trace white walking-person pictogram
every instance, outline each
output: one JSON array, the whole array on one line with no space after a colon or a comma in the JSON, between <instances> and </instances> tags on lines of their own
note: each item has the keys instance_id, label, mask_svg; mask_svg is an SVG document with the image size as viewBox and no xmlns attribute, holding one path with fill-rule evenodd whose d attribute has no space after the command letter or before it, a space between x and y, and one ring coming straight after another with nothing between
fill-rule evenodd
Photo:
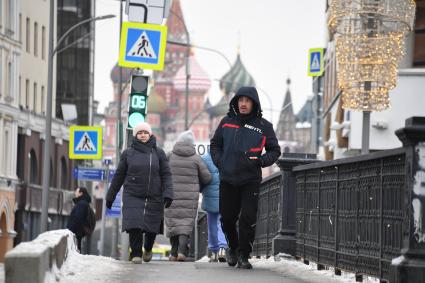
<instances>
[{"instance_id":1,"label":"white walking-person pictogram","mask_svg":"<svg viewBox=\"0 0 425 283\"><path fill-rule=\"evenodd\" d=\"M96 151L96 148L90 137L87 132L85 132L79 142L76 148L79 151L92 151L90 152Z\"/></svg>"},{"instance_id":2,"label":"white walking-person pictogram","mask_svg":"<svg viewBox=\"0 0 425 283\"><path fill-rule=\"evenodd\" d=\"M128 51L127 56L137 57L148 58L157 59L157 55L156 55L149 38L147 35L146 31L143 31L139 38L138 39L133 45L129 52Z\"/></svg>"}]
</instances>

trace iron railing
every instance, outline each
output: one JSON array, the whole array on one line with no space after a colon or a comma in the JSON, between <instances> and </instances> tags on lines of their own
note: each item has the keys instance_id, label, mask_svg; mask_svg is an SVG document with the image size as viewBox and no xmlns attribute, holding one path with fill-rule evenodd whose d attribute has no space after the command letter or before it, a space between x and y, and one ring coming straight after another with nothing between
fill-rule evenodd
<instances>
[{"instance_id":1,"label":"iron railing","mask_svg":"<svg viewBox=\"0 0 425 283\"><path fill-rule=\"evenodd\" d=\"M282 220L280 216L281 204L280 204L282 185L282 172L278 172L266 178L262 181L259 196L256 231L254 244L253 245L253 255L258 256L266 255L268 258L274 252L272 251L273 239L277 234Z\"/></svg>"},{"instance_id":2,"label":"iron railing","mask_svg":"<svg viewBox=\"0 0 425 283\"><path fill-rule=\"evenodd\" d=\"M308 260L361 274L371 275L384 279L389 279L391 260L400 255L402 246L402 230L403 220L406 215L404 205L405 179L405 149L401 148L364 156L300 166L293 168L296 180L297 200L296 220L297 224L296 235L296 255Z\"/></svg>"}]
</instances>

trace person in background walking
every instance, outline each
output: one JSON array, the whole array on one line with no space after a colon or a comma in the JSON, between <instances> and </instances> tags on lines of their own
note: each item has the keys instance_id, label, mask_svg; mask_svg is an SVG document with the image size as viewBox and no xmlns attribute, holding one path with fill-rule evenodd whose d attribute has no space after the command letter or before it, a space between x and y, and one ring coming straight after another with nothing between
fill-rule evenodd
<instances>
[{"instance_id":1,"label":"person in background walking","mask_svg":"<svg viewBox=\"0 0 425 283\"><path fill-rule=\"evenodd\" d=\"M233 267L237 264L239 268L249 269L253 268L248 259L251 252L255 234L259 189L262 178L261 168L270 166L280 157L280 148L272 124L263 118L260 102L257 91L254 87L241 87L230 102L228 114L222 119L211 140L210 147L211 154L214 164L218 167L220 175L220 211L223 230L228 241L229 248L226 254L228 265ZM238 231L236 225L239 220Z\"/></svg>"},{"instance_id":2,"label":"person in background walking","mask_svg":"<svg viewBox=\"0 0 425 283\"><path fill-rule=\"evenodd\" d=\"M193 229L199 201L200 184L205 185L211 181L211 174L199 155L197 155L194 146L194 137L192 131L186 131L181 133L169 157L170 166L173 177L174 200L171 206L165 210L165 217L166 235L170 240L171 246L170 261L185 261L188 254L188 244L189 236Z\"/></svg>"},{"instance_id":3,"label":"person in background walking","mask_svg":"<svg viewBox=\"0 0 425 283\"><path fill-rule=\"evenodd\" d=\"M91 202L91 198L86 188L84 187L77 187L74 192L75 197L73 201L75 205L72 210L66 227L76 235L78 249L81 253L81 248L82 238L86 235L83 227L87 224L86 221L89 207Z\"/></svg>"},{"instance_id":4,"label":"person in background walking","mask_svg":"<svg viewBox=\"0 0 425 283\"><path fill-rule=\"evenodd\" d=\"M136 125L133 129L133 140L131 146L122 152L121 158L107 194L106 201L107 207L111 208L114 200L122 185L124 185L122 202L123 201L122 213L123 215L122 230L129 233L130 246L131 250L130 257L133 263L149 262L152 257L152 248L157 234L161 232L164 213L164 207L169 207L173 200L173 193L172 178L169 164L164 151L156 145L156 140L148 123L143 122ZM145 238L143 242L143 234L145 234ZM144 246L144 254L142 249Z\"/></svg>"},{"instance_id":5,"label":"person in background walking","mask_svg":"<svg viewBox=\"0 0 425 283\"><path fill-rule=\"evenodd\" d=\"M210 184L202 188L202 193L203 197L202 204L201 208L207 212L208 236L208 248L210 256L210 262L218 262L216 261L224 262L226 261L225 256L225 250L228 248L226 240L221 227L221 223L219 211L219 184L220 186L219 173L217 167L213 163L210 154L204 154L202 158L212 176L212 180Z\"/></svg>"}]
</instances>

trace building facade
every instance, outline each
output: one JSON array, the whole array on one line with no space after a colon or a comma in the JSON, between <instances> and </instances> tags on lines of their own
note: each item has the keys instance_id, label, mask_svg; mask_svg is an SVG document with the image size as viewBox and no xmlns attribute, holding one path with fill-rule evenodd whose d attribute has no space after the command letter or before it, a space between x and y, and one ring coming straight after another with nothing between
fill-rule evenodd
<instances>
[{"instance_id":1,"label":"building facade","mask_svg":"<svg viewBox=\"0 0 425 283\"><path fill-rule=\"evenodd\" d=\"M82 25L72 32L58 49L57 55L57 64L56 111L56 118L63 119L62 104L74 104L76 108L78 117L74 124L83 125L92 125L93 119L93 102L94 80L94 36L95 24L93 22ZM62 0L57 0L57 37L59 38L71 27L81 21L94 17L95 9L95 0L76 0L72 1Z\"/></svg>"},{"instance_id":2,"label":"building facade","mask_svg":"<svg viewBox=\"0 0 425 283\"><path fill-rule=\"evenodd\" d=\"M40 232L41 203L43 167L43 156L44 144L47 137L45 131L48 76L48 54L50 1L40 0L19 0L18 19L19 41L21 45L21 58L16 79L18 83L17 92L19 99L17 103L18 115L18 129L15 136L17 149L15 154L16 160L13 169L19 181L15 189L15 220L14 227L17 233L14 244L34 239ZM49 229L55 229L64 228L71 204L68 196L72 195L72 188L74 184L72 177L73 162L68 158L69 132L68 125L58 119L52 119L50 162L49 223ZM53 89L52 97L53 103L51 112L55 113L55 77L56 64L54 64ZM56 23L56 15L52 22Z\"/></svg>"},{"instance_id":3,"label":"building facade","mask_svg":"<svg viewBox=\"0 0 425 283\"><path fill-rule=\"evenodd\" d=\"M0 164L0 262L3 262L5 253L13 247L13 241L16 235L14 226L15 194L16 188L19 182L16 175L17 153L18 123L19 115L19 78L22 45L20 27L20 1L12 0L1 0L0 3L0 158L2 161Z\"/></svg>"}]
</instances>

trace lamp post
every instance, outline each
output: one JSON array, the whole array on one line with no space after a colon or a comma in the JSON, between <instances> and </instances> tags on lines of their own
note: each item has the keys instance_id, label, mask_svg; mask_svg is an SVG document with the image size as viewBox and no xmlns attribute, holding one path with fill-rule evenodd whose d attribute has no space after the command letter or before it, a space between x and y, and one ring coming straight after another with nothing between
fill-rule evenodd
<instances>
[{"instance_id":1,"label":"lamp post","mask_svg":"<svg viewBox=\"0 0 425 283\"><path fill-rule=\"evenodd\" d=\"M50 0L49 30L49 40L48 63L48 86L46 102L46 106L45 139L43 157L43 171L42 202L41 225L40 229L41 233L47 231L48 203L48 196L50 181L50 158L51 136L52 112L52 97L53 75L53 58L59 47L66 37L76 28L86 23L99 20L107 19L115 17L114 15L109 15L90 18L82 21L76 24L67 30L57 42L55 47L53 42L54 38L54 0Z\"/></svg>"}]
</instances>

